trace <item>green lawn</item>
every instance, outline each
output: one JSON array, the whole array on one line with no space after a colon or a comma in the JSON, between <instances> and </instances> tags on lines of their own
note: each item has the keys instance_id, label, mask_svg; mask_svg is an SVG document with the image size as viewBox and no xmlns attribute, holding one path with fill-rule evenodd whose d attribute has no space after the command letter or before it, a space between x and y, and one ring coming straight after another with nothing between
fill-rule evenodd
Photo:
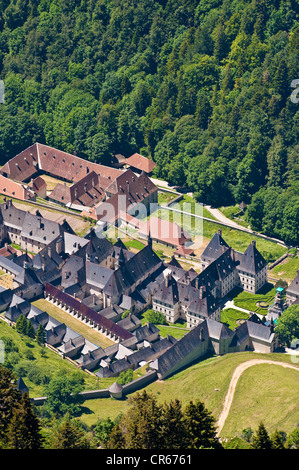
<instances>
[{"instance_id":1,"label":"green lawn","mask_svg":"<svg viewBox=\"0 0 299 470\"><path fill-rule=\"evenodd\" d=\"M185 230L191 234L192 238L202 236L205 240L209 241L220 228L222 231L222 235L227 244L237 251L244 252L252 241L255 240L257 249L259 250L267 262L273 262L285 253L287 252L287 248L276 243L262 238L249 233L238 230L215 223L190 216L184 216L178 213L173 212L166 209L161 209L155 212L155 216L160 217L171 222L175 222L179 225L183 226ZM203 207L203 216L213 218L210 213L206 214L207 210ZM179 209L183 202L182 201L177 204Z\"/></svg>"},{"instance_id":2,"label":"green lawn","mask_svg":"<svg viewBox=\"0 0 299 470\"><path fill-rule=\"evenodd\" d=\"M44 311L62 323L64 323L74 331L80 334L93 343L103 348L109 347L115 343L108 338L84 323L77 319L72 316L50 302L42 298L31 303Z\"/></svg>"},{"instance_id":3,"label":"green lawn","mask_svg":"<svg viewBox=\"0 0 299 470\"><path fill-rule=\"evenodd\" d=\"M246 229L249 225L249 223L245 221L244 214L240 213L241 212L239 207L237 203L236 205L218 208L218 210L222 212L226 217L242 226L246 227ZM239 218L235 218L236 215Z\"/></svg>"},{"instance_id":4,"label":"green lawn","mask_svg":"<svg viewBox=\"0 0 299 470\"><path fill-rule=\"evenodd\" d=\"M242 429L250 427L255 431L262 420L267 430L271 435L276 429L288 432L293 430L298 426L299 420L299 404L298 400L299 378L299 372L293 371L284 367L266 364L260 364L246 370L239 379L230 412L221 433L222 436L233 436L237 434L241 435Z\"/></svg>"},{"instance_id":5,"label":"green lawn","mask_svg":"<svg viewBox=\"0 0 299 470\"><path fill-rule=\"evenodd\" d=\"M288 432L295 429L299 421L299 403L297 398L299 381L299 372L285 369L281 367L269 365L267 374L261 373L261 366L255 366L248 370L251 374L250 379L242 389L242 393L238 393L239 398L235 405L234 400L232 411L220 436L234 435L241 432L248 422L255 430L262 419L265 423L267 428L273 433L277 425L279 429ZM168 402L178 397L185 406L191 400L202 400L217 420L221 411L230 380L237 365L247 360L259 358L265 358L284 362L291 364L290 357L283 354L264 354L249 352L243 352L217 357L208 358L180 372L168 379L161 381L157 381L147 386L146 390L154 394L160 403ZM83 404L89 411L80 418L88 424L94 424L98 418L104 418L109 416L114 420L120 413L128 411L128 403L127 399L119 401L114 399L104 399L100 400L88 400ZM253 403L257 400L257 412L252 414L247 412L246 406L249 400Z\"/></svg>"},{"instance_id":6,"label":"green lawn","mask_svg":"<svg viewBox=\"0 0 299 470\"><path fill-rule=\"evenodd\" d=\"M230 293L230 297L232 297L234 301L235 306L248 310L264 315L268 312L266 308L262 308L257 305L257 302L265 302L269 304L269 307L273 303L275 295L275 289L272 284L268 284L260 290L260 292L256 294L252 294L244 291L240 291L240 289L235 289Z\"/></svg>"},{"instance_id":7,"label":"green lawn","mask_svg":"<svg viewBox=\"0 0 299 470\"><path fill-rule=\"evenodd\" d=\"M288 258L284 261L278 265L273 268L269 273L272 276L278 279L288 280L288 281L292 280L296 277L297 271L299 268L299 258L296 256L292 258Z\"/></svg>"},{"instance_id":8,"label":"green lawn","mask_svg":"<svg viewBox=\"0 0 299 470\"><path fill-rule=\"evenodd\" d=\"M234 330L238 325L238 320L246 320L249 318L249 314L246 313L232 308L228 308L221 311L221 322L227 325L230 329Z\"/></svg>"},{"instance_id":9,"label":"green lawn","mask_svg":"<svg viewBox=\"0 0 299 470\"><path fill-rule=\"evenodd\" d=\"M179 196L179 194L177 194L165 191L160 191L159 189L158 194L158 204L166 204L170 202L175 199L175 198Z\"/></svg>"}]
</instances>

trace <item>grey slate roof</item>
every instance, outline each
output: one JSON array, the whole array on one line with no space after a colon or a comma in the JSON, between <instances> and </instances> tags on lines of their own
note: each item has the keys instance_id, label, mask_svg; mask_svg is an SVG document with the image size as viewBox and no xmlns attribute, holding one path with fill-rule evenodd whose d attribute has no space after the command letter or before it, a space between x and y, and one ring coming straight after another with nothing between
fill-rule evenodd
<instances>
[{"instance_id":1,"label":"grey slate roof","mask_svg":"<svg viewBox=\"0 0 299 470\"><path fill-rule=\"evenodd\" d=\"M194 287L198 282L198 286L204 286L211 290L215 287L215 282L219 280L222 281L235 270L235 264L231 256L231 248L229 248L216 259L209 264L199 275L190 282Z\"/></svg>"},{"instance_id":2,"label":"grey slate roof","mask_svg":"<svg viewBox=\"0 0 299 470\"><path fill-rule=\"evenodd\" d=\"M243 254L242 253L234 252L234 256L238 270L241 270L247 273L255 275L265 267L267 263L256 247L255 242L252 242Z\"/></svg>"},{"instance_id":3,"label":"grey slate roof","mask_svg":"<svg viewBox=\"0 0 299 470\"><path fill-rule=\"evenodd\" d=\"M65 232L64 235L64 252L70 255L77 252L80 249L88 244L88 239L83 238L76 235Z\"/></svg>"},{"instance_id":4,"label":"grey slate roof","mask_svg":"<svg viewBox=\"0 0 299 470\"><path fill-rule=\"evenodd\" d=\"M5 257L1 255L0 256L0 267L10 272L14 275L17 276L23 273L24 272L24 268L15 263L13 260L8 259Z\"/></svg>"},{"instance_id":5,"label":"grey slate roof","mask_svg":"<svg viewBox=\"0 0 299 470\"><path fill-rule=\"evenodd\" d=\"M216 232L203 252L200 259L204 259L209 261L209 262L213 261L223 254L229 247L228 245L223 238L221 230L217 231L219 232Z\"/></svg>"},{"instance_id":6,"label":"grey slate roof","mask_svg":"<svg viewBox=\"0 0 299 470\"><path fill-rule=\"evenodd\" d=\"M157 370L162 376L166 376L173 368L177 367L192 353L198 348L201 342L207 342L209 339L209 335L207 326L205 321L200 324L188 332L188 333L175 343L165 352L156 359L152 364L152 368Z\"/></svg>"},{"instance_id":7,"label":"grey slate roof","mask_svg":"<svg viewBox=\"0 0 299 470\"><path fill-rule=\"evenodd\" d=\"M86 282L87 284L99 289L102 290L104 289L106 285L109 281L114 272L114 271L108 268L104 267L99 264L88 261L86 261Z\"/></svg>"},{"instance_id":8,"label":"grey slate roof","mask_svg":"<svg viewBox=\"0 0 299 470\"><path fill-rule=\"evenodd\" d=\"M113 272L112 276L104 288L104 292L108 295L117 295L126 294L133 285L139 281L148 273L157 269L161 266L162 262L158 256L154 252L149 245L148 245L134 255L128 262Z\"/></svg>"},{"instance_id":9,"label":"grey slate roof","mask_svg":"<svg viewBox=\"0 0 299 470\"><path fill-rule=\"evenodd\" d=\"M274 334L270 328L262 324L257 323L247 320L239 326L235 331L236 338L237 344L241 344L243 342L248 338L249 338L271 344L274 338Z\"/></svg>"},{"instance_id":10,"label":"grey slate roof","mask_svg":"<svg viewBox=\"0 0 299 470\"><path fill-rule=\"evenodd\" d=\"M154 299L160 302L164 302L171 305L175 305L179 300L178 282L177 284L177 282L172 275L167 274L165 280L158 290L157 290L153 296L153 300Z\"/></svg>"},{"instance_id":11,"label":"grey slate roof","mask_svg":"<svg viewBox=\"0 0 299 470\"><path fill-rule=\"evenodd\" d=\"M286 290L286 293L295 294L295 295L299 295L299 270L297 270L297 272L296 276L292 281Z\"/></svg>"}]
</instances>

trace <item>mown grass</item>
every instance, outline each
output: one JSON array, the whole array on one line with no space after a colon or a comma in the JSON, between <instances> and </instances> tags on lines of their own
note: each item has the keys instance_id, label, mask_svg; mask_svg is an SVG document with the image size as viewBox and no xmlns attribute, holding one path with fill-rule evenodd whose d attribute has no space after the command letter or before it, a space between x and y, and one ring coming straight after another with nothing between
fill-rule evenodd
<instances>
[{"instance_id":1,"label":"mown grass","mask_svg":"<svg viewBox=\"0 0 299 470\"><path fill-rule=\"evenodd\" d=\"M201 400L218 420L233 372L239 364L248 360L257 358L281 361L291 364L290 356L282 354L264 354L249 352L243 352L208 358L183 370L172 377L162 381L157 381L147 386L146 391L154 394L160 403L168 402L176 398L180 399L184 406L191 400ZM272 396L276 396L274 404L269 400L267 395L269 388L267 374L264 378L261 373L260 366L253 366L251 379L239 395L240 399L232 415L233 422L231 426L229 417L227 422L230 427L228 431L225 426L220 436L228 436L243 430L248 421L245 417L248 397L254 402L256 396L260 396L258 412L250 417L251 427L256 428L261 420L265 421L271 430L276 428L276 424L274 420L270 423L268 416L270 407L275 405L277 422L280 430L291 431L296 427L299 419L299 401L295 399L298 389L299 372L290 370L286 372L283 367L273 366L271 389ZM88 424L94 424L98 418L109 417L114 420L120 413L126 412L129 408L127 398L119 401L114 399L89 400L83 404L89 411L80 418ZM290 399L285 400L285 394L289 393Z\"/></svg>"},{"instance_id":2,"label":"mown grass","mask_svg":"<svg viewBox=\"0 0 299 470\"><path fill-rule=\"evenodd\" d=\"M40 309L47 312L51 316L62 323L65 323L69 328L85 337L88 340L98 346L105 348L114 344L111 340L90 327L79 320L75 318L50 302L44 299L40 299L31 303Z\"/></svg>"},{"instance_id":3,"label":"mown grass","mask_svg":"<svg viewBox=\"0 0 299 470\"><path fill-rule=\"evenodd\" d=\"M232 297L234 301L235 306L260 314L265 315L267 312L267 308L262 308L257 305L258 302L265 302L269 304L269 307L273 303L275 295L275 289L272 284L268 284L261 289L259 293L254 294L236 289L231 293L230 297Z\"/></svg>"},{"instance_id":4,"label":"mown grass","mask_svg":"<svg viewBox=\"0 0 299 470\"><path fill-rule=\"evenodd\" d=\"M295 429L299 423L299 404L298 400L299 378L299 372L294 371L277 365L263 364L259 364L246 370L239 379L230 412L221 433L222 436L229 436L240 435L243 429L250 427L255 431L260 421L262 420L267 430L271 435L276 429L282 430L288 433Z\"/></svg>"},{"instance_id":5,"label":"mown grass","mask_svg":"<svg viewBox=\"0 0 299 470\"><path fill-rule=\"evenodd\" d=\"M238 320L246 320L249 318L249 314L246 313L232 308L228 308L221 311L221 322L228 326L230 329L234 330L238 325Z\"/></svg>"},{"instance_id":6,"label":"mown grass","mask_svg":"<svg viewBox=\"0 0 299 470\"><path fill-rule=\"evenodd\" d=\"M274 277L278 279L288 280L288 281L292 280L296 277L297 271L299 268L299 259L296 255L295 257L286 259L286 262L283 262L274 267L273 269L269 271L269 274Z\"/></svg>"}]
</instances>

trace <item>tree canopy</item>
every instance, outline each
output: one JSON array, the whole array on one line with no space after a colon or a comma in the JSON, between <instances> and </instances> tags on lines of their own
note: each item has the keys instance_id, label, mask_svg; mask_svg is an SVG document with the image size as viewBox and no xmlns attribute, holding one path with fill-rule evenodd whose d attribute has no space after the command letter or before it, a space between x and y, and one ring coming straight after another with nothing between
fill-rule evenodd
<instances>
[{"instance_id":1,"label":"tree canopy","mask_svg":"<svg viewBox=\"0 0 299 470\"><path fill-rule=\"evenodd\" d=\"M187 184L201 202L222 206L241 202L252 203L249 220L252 225L291 244L298 243L298 157L298 129L299 109L295 99L291 101L292 81L298 78L298 55L299 27L296 0L231 0L207 1L155 0L84 0L78 3L71 0L44 0L37 2L26 0L2 0L1 5L0 32L0 78L5 82L5 101L0 106L0 147L2 164L37 140L93 161L109 164L112 154L119 153L129 156L136 151L156 161L155 175L175 185ZM269 214L267 202L276 191L278 199ZM262 220L257 217L262 199L265 204Z\"/></svg>"}]
</instances>

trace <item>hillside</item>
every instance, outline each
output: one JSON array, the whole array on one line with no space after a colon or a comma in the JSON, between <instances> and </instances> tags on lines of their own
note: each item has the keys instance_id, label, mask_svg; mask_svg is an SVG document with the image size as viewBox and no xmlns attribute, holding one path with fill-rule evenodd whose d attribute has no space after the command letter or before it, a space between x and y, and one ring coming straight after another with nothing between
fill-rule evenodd
<instances>
[{"instance_id":1,"label":"hillside","mask_svg":"<svg viewBox=\"0 0 299 470\"><path fill-rule=\"evenodd\" d=\"M299 379L299 372L273 364L260 364L251 367L243 373L238 382L229 414L221 433L221 437L227 437L240 436L243 429L250 426L254 429L258 427L260 421L263 421L270 432L274 432L276 428L288 432L292 431L297 426L299 418L299 407L296 399ZM164 381L158 381L146 387L146 391L154 393L161 404L177 397L184 405L190 400L202 400L217 420L222 410L223 404L233 372L238 365L247 361L254 359L281 361L294 365L288 356L281 354L266 355L257 353L243 352L207 359L184 370ZM124 413L129 409L127 400L117 401L113 399L104 399L100 400L88 400L83 403L87 412L80 417L86 424L90 425L96 422L98 418L105 418L109 416L114 420L120 413Z\"/></svg>"},{"instance_id":2,"label":"hillside","mask_svg":"<svg viewBox=\"0 0 299 470\"><path fill-rule=\"evenodd\" d=\"M282 239L289 244L298 244L299 208L298 183L298 134L299 104L291 100L291 82L299 77L298 46L299 42L298 3L294 0L81 0L0 0L0 78L5 82L5 103L0 105L0 164L36 141L44 143L91 160L107 164L115 152L127 157L136 151L156 161L155 175L177 185L187 184L198 200L218 207L243 202L249 203L248 220L254 229Z\"/></svg>"}]
</instances>

